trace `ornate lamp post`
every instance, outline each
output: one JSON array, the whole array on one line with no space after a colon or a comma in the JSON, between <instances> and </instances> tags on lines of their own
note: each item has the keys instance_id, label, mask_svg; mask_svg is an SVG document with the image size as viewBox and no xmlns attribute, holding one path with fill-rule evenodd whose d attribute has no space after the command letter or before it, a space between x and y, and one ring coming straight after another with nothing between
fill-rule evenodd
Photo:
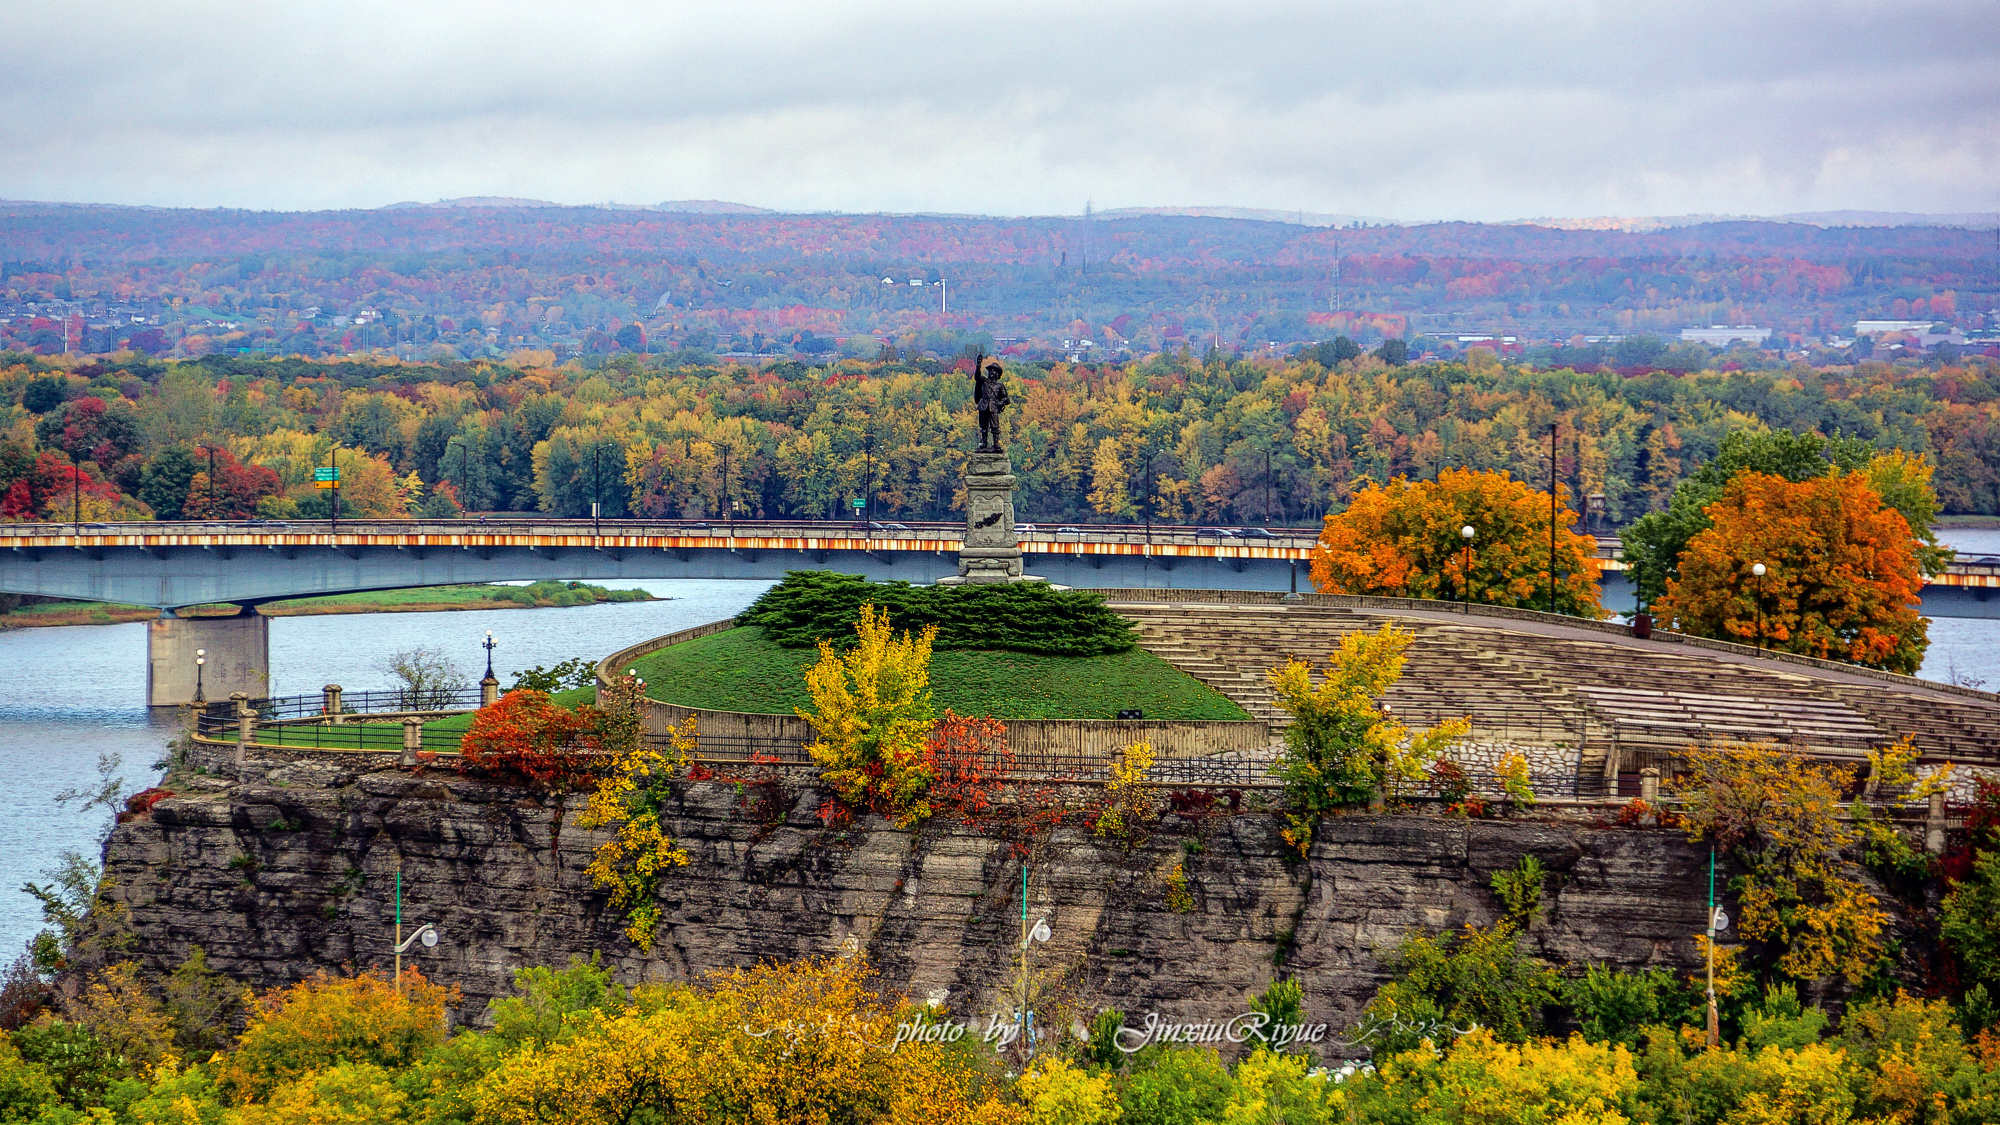
<instances>
[{"instance_id":1,"label":"ornate lamp post","mask_svg":"<svg viewBox=\"0 0 2000 1125\"><path fill-rule=\"evenodd\" d=\"M490 630L486 633L482 646L486 651L486 673L480 684L480 705L482 709L496 703L499 697L498 682L493 670L492 652L498 646Z\"/></svg>"},{"instance_id":2,"label":"ornate lamp post","mask_svg":"<svg viewBox=\"0 0 2000 1125\"><path fill-rule=\"evenodd\" d=\"M197 649L195 662L197 669L197 684L193 702L198 703L205 703L203 676L206 654L205 649Z\"/></svg>"},{"instance_id":3,"label":"ornate lamp post","mask_svg":"<svg viewBox=\"0 0 2000 1125\"><path fill-rule=\"evenodd\" d=\"M1763 624L1764 596L1764 578L1767 572L1766 566L1761 562L1756 562L1751 569L1751 573L1757 580L1757 642L1760 649L1764 648Z\"/></svg>"},{"instance_id":4,"label":"ornate lamp post","mask_svg":"<svg viewBox=\"0 0 2000 1125\"><path fill-rule=\"evenodd\" d=\"M1476 535L1475 529L1469 524L1462 527L1460 533L1464 543L1461 582L1461 599L1464 612L1469 615L1470 552Z\"/></svg>"}]
</instances>

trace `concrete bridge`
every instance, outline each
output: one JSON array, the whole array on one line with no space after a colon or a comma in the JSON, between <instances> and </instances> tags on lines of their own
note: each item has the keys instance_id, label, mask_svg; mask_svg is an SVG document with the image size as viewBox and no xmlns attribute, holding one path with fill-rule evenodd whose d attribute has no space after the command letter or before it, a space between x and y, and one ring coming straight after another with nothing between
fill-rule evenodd
<instances>
[{"instance_id":1,"label":"concrete bridge","mask_svg":"<svg viewBox=\"0 0 2000 1125\"><path fill-rule=\"evenodd\" d=\"M323 594L468 583L555 579L599 582L671 579L778 579L791 569L824 569L922 583L956 572L964 524L861 525L819 522L698 522L508 519L498 520L287 522L177 522L0 525L0 591L160 607L162 617L151 626L150 697L155 704L178 704L191 696L194 649L210 652L206 681L224 695L238 689L261 695L261 674L267 670L267 624L253 609L263 602ZM1020 539L1029 572L1072 587L1309 591L1305 571L1317 531L1294 528L1230 537L1189 527L1092 527L1022 531ZM2000 560L1955 565L1924 592L1926 613L2000 618ZM1633 603L1614 539L1603 539L1598 560L1607 609L1630 609ZM237 618L180 618L177 608L224 603L244 607Z\"/></svg>"}]
</instances>

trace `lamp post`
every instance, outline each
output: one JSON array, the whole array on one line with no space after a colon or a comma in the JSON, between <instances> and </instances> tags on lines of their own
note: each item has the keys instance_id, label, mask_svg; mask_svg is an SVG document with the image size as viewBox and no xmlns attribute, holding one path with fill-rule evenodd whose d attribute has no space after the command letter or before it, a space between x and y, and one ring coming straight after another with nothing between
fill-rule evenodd
<instances>
[{"instance_id":1,"label":"lamp post","mask_svg":"<svg viewBox=\"0 0 2000 1125\"><path fill-rule=\"evenodd\" d=\"M1556 447L1558 424L1552 420L1549 431L1550 450L1549 455L1550 470L1549 485L1550 507L1549 570L1549 584L1547 612L1553 615L1556 611L1556 581L1555 564L1557 511L1556 490L1557 467L1556 462Z\"/></svg>"},{"instance_id":2,"label":"lamp post","mask_svg":"<svg viewBox=\"0 0 2000 1125\"><path fill-rule=\"evenodd\" d=\"M492 632L487 630L482 646L486 651L486 672L479 685L479 707L483 710L497 703L500 695L498 682L493 670L492 653L496 645Z\"/></svg>"},{"instance_id":3,"label":"lamp post","mask_svg":"<svg viewBox=\"0 0 2000 1125\"><path fill-rule=\"evenodd\" d=\"M1143 451L1145 459L1145 525L1146 547L1143 566L1149 569L1152 541L1152 527L1154 500L1154 487L1153 452L1149 449Z\"/></svg>"},{"instance_id":4,"label":"lamp post","mask_svg":"<svg viewBox=\"0 0 2000 1125\"><path fill-rule=\"evenodd\" d=\"M1461 599L1464 612L1469 616L1470 553L1476 534L1475 530L1469 523L1461 528L1460 533L1464 542L1462 563L1461 586Z\"/></svg>"},{"instance_id":5,"label":"lamp post","mask_svg":"<svg viewBox=\"0 0 2000 1125\"><path fill-rule=\"evenodd\" d=\"M468 468L468 449L462 438L454 436L448 440L446 452L447 456L452 445L457 443L461 456L461 469L460 492L462 497L464 493L464 477ZM461 499L461 518L463 518L464 508Z\"/></svg>"},{"instance_id":6,"label":"lamp post","mask_svg":"<svg viewBox=\"0 0 2000 1125\"><path fill-rule=\"evenodd\" d=\"M204 649L197 649L195 662L197 669L197 685L193 699L194 703L205 703L204 686L204 670L206 653Z\"/></svg>"},{"instance_id":7,"label":"lamp post","mask_svg":"<svg viewBox=\"0 0 2000 1125\"><path fill-rule=\"evenodd\" d=\"M439 936L434 926L429 923L423 924L406 939L403 935L403 912L402 873L399 861L395 876L395 975L394 980L396 991L401 992L402 955L413 945L420 941L427 948L433 948L438 944Z\"/></svg>"},{"instance_id":8,"label":"lamp post","mask_svg":"<svg viewBox=\"0 0 2000 1125\"><path fill-rule=\"evenodd\" d=\"M1708 1047L1713 1049L1719 1046L1719 1020L1717 1002L1714 986L1715 944L1719 932L1728 929L1730 922L1728 915L1715 902L1715 849L1711 847L1709 870L1707 937L1706 1025Z\"/></svg>"},{"instance_id":9,"label":"lamp post","mask_svg":"<svg viewBox=\"0 0 2000 1125\"><path fill-rule=\"evenodd\" d=\"M1763 625L1764 597L1764 578L1767 572L1766 566L1761 561L1753 564L1751 571L1752 575L1757 579L1757 644L1760 649L1764 648Z\"/></svg>"}]
</instances>

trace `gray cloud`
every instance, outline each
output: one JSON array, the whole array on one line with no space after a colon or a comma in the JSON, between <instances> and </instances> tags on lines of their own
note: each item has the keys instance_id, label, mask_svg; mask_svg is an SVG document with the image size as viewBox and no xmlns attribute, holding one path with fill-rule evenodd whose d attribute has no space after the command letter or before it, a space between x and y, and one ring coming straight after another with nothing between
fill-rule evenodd
<instances>
[{"instance_id":1,"label":"gray cloud","mask_svg":"<svg viewBox=\"0 0 2000 1125\"><path fill-rule=\"evenodd\" d=\"M315 209L491 193L580 202L723 198L787 209L1072 213L1089 197L1101 205L1218 204L1445 218L1820 210L1993 210L2000 197L2000 7L1980 0L1897 4L1527 2L1139 4L740 3L693 5L418 3L133 5L83 0L59 8L6 4L22 48L0 86L0 197Z\"/></svg>"}]
</instances>

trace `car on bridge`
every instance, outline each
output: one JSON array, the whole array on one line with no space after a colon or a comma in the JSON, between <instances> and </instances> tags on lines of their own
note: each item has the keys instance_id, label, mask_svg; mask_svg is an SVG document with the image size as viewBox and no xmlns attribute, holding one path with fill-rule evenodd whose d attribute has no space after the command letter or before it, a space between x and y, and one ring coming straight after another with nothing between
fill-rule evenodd
<instances>
[{"instance_id":1,"label":"car on bridge","mask_svg":"<svg viewBox=\"0 0 2000 1125\"><path fill-rule=\"evenodd\" d=\"M1279 537L1266 528L1260 527L1237 529L1234 533L1238 538L1253 539L1263 539L1274 540Z\"/></svg>"},{"instance_id":2,"label":"car on bridge","mask_svg":"<svg viewBox=\"0 0 2000 1125\"><path fill-rule=\"evenodd\" d=\"M1218 528L1200 528L1195 533L1197 538L1236 538L1236 533L1228 529Z\"/></svg>"}]
</instances>

